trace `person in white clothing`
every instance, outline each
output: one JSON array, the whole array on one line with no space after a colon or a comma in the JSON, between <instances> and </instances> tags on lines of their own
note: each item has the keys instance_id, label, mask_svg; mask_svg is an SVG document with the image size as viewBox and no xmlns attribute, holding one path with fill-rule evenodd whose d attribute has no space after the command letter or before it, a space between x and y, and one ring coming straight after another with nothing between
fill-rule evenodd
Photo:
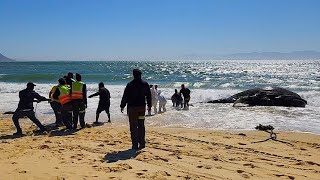
<instances>
[{"instance_id":1,"label":"person in white clothing","mask_svg":"<svg viewBox=\"0 0 320 180\"><path fill-rule=\"evenodd\" d=\"M160 89L158 92L159 107L159 113L164 112L166 112L166 110L165 106L167 102L167 101L162 92L161 91ZM160 110L164 109L163 110L163 111Z\"/></svg>"},{"instance_id":2,"label":"person in white clothing","mask_svg":"<svg viewBox=\"0 0 320 180\"><path fill-rule=\"evenodd\" d=\"M151 91L152 105L154 109L154 114L157 114L157 109L158 97L157 90L156 90L154 85L150 85ZM151 111L149 111L148 114L151 115Z\"/></svg>"}]
</instances>

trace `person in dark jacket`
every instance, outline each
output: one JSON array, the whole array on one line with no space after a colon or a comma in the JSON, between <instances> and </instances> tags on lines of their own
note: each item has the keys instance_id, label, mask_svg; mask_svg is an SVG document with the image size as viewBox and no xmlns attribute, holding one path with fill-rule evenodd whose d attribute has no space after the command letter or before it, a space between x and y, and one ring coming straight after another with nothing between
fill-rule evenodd
<instances>
[{"instance_id":1,"label":"person in dark jacket","mask_svg":"<svg viewBox=\"0 0 320 180\"><path fill-rule=\"evenodd\" d=\"M110 94L109 90L104 87L104 83L102 82L100 82L98 86L99 86L99 91L89 96L89 98L100 95L99 96L99 102L98 107L96 113L96 122L94 123L98 123L99 116L102 111L105 111L107 113L108 117L108 122L111 122L110 117L110 111L109 113L110 105Z\"/></svg>"},{"instance_id":2,"label":"person in dark jacket","mask_svg":"<svg viewBox=\"0 0 320 180\"><path fill-rule=\"evenodd\" d=\"M73 73L72 72L68 72L67 76L65 76L65 78L66 84L70 86L71 87L73 82L75 82L75 80L73 78Z\"/></svg>"},{"instance_id":3,"label":"person in dark jacket","mask_svg":"<svg viewBox=\"0 0 320 180\"><path fill-rule=\"evenodd\" d=\"M122 113L127 104L127 112L128 112L130 128L132 145L132 149L141 149L145 147L145 128L144 123L146 107L146 100L147 102L148 111L150 111L152 106L151 101L151 92L148 83L141 79L141 71L137 69L133 69L133 75L134 79L128 83L126 87L122 98L120 107Z\"/></svg>"},{"instance_id":4,"label":"person in dark jacket","mask_svg":"<svg viewBox=\"0 0 320 180\"><path fill-rule=\"evenodd\" d=\"M180 92L177 91L177 89L175 89L175 93L172 95L171 99L174 107L179 107L180 103L182 106L182 98Z\"/></svg>"},{"instance_id":5,"label":"person in dark jacket","mask_svg":"<svg viewBox=\"0 0 320 180\"><path fill-rule=\"evenodd\" d=\"M36 98L38 100L35 102L48 101L48 99L40 95L34 91L34 86L36 86L34 83L30 82L28 83L27 84L27 88L19 92L19 98L20 98L19 102L18 107L14 113L12 119L17 131L17 132L13 134L19 136L24 135L22 134L22 130L19 123L19 119L25 116L27 117L34 123L39 127L42 132L46 131L46 127L42 125L40 121L36 118L34 110L33 104L34 103Z\"/></svg>"},{"instance_id":6,"label":"person in dark jacket","mask_svg":"<svg viewBox=\"0 0 320 180\"><path fill-rule=\"evenodd\" d=\"M188 88L187 89L183 83L181 86L180 94L184 95L183 96L184 101L183 104L183 108L185 108L185 109L189 107L190 95L191 92Z\"/></svg>"},{"instance_id":7,"label":"person in dark jacket","mask_svg":"<svg viewBox=\"0 0 320 180\"><path fill-rule=\"evenodd\" d=\"M74 82L72 82L71 91L72 102L73 110L73 129L76 130L77 130L78 119L80 122L80 124L81 128L85 128L85 119L84 121L85 115L85 110L87 106L87 91L86 84L81 81L81 79L82 79L80 74L76 73L76 81Z\"/></svg>"}]
</instances>

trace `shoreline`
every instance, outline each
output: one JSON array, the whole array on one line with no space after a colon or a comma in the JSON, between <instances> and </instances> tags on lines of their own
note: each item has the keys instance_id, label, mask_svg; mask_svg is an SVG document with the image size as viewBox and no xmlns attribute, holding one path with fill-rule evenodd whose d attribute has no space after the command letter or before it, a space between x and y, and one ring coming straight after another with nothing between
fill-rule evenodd
<instances>
[{"instance_id":1,"label":"shoreline","mask_svg":"<svg viewBox=\"0 0 320 180\"><path fill-rule=\"evenodd\" d=\"M131 145L129 128L106 123L103 125L85 129L72 133L54 133L50 135L29 135L13 139L11 135L15 130L10 118L1 116L0 121L0 162L1 166L0 173L3 179L116 179L240 179L269 179L273 178L296 179L320 179L320 135L301 133L277 131L278 139L293 144L293 146L275 141L268 141L254 144L250 142L263 140L269 137L268 133L257 131L227 131L179 128L146 127L146 148L136 152L129 149ZM25 133L32 132L28 121L21 120L21 125Z\"/></svg>"}]
</instances>

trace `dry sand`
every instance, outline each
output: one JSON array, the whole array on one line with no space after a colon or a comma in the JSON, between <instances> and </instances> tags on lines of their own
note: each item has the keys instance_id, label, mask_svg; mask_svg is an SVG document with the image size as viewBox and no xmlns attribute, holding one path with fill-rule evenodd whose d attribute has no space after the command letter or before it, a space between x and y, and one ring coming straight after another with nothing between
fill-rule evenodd
<instances>
[{"instance_id":1,"label":"dry sand","mask_svg":"<svg viewBox=\"0 0 320 180\"><path fill-rule=\"evenodd\" d=\"M257 131L244 131L238 132L197 130L191 129L163 128L147 127L146 137L147 141L147 147L136 152L129 149L131 145L129 133L129 129L125 127L117 127L111 124L89 128L73 133L58 131L53 132L49 135L32 135L32 130L36 127L30 127L30 120L21 120L24 132L30 135L18 138L10 135L16 131L9 116L0 114L0 179L143 179L268 179L320 179L320 135L301 133L279 132L278 139L291 143L293 146L284 143L273 141L252 144L251 142L267 139L269 135L265 132Z\"/></svg>"}]
</instances>

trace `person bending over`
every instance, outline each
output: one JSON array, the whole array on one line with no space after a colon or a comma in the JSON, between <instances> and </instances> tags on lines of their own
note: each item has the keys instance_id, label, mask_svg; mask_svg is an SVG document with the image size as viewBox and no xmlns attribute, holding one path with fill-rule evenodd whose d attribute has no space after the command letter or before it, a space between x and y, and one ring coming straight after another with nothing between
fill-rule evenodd
<instances>
[{"instance_id":1,"label":"person bending over","mask_svg":"<svg viewBox=\"0 0 320 180\"><path fill-rule=\"evenodd\" d=\"M18 107L14 113L12 119L17 131L17 132L12 135L21 136L23 135L22 130L19 123L19 119L25 116L27 117L34 123L39 127L42 132L47 131L46 127L42 125L40 121L36 118L34 110L33 103L37 99L36 103L37 102L44 101L48 101L48 99L40 95L34 91L34 86L36 86L34 83L31 82L27 83L27 88L19 92L19 98L20 98L19 102Z\"/></svg>"}]
</instances>

